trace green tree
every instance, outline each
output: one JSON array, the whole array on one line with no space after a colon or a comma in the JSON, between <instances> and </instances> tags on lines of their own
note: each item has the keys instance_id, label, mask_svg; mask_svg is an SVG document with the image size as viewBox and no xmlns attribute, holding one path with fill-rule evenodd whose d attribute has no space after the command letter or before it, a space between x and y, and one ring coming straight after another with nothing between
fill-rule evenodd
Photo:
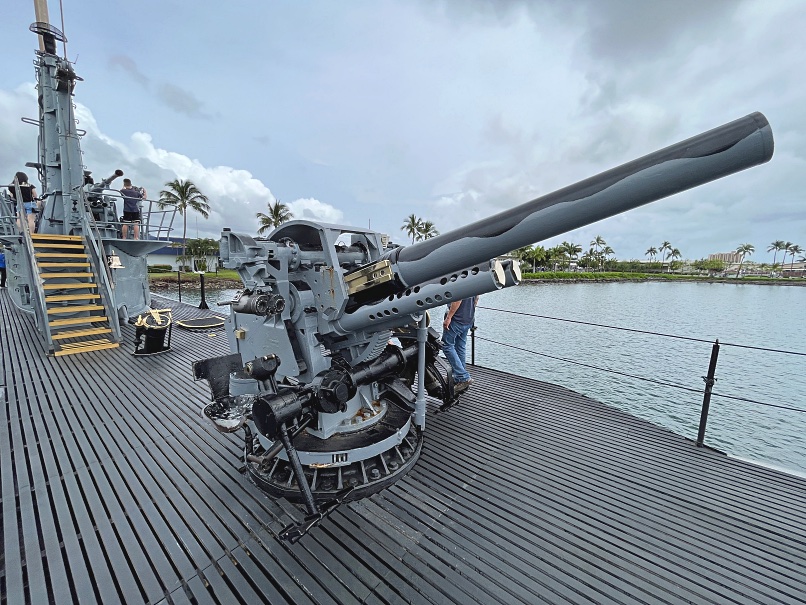
<instances>
[{"instance_id":1,"label":"green tree","mask_svg":"<svg viewBox=\"0 0 806 605\"><path fill-rule=\"evenodd\" d=\"M413 244L418 236L420 232L422 225L422 220L415 215L411 213L406 219L401 229L406 232L409 237L411 237L412 243Z\"/></svg>"},{"instance_id":2,"label":"green tree","mask_svg":"<svg viewBox=\"0 0 806 605\"><path fill-rule=\"evenodd\" d=\"M521 265L525 263L532 263L532 273L536 272L535 271L534 260L534 248L531 246L525 246L522 248L518 248L517 250L513 250L510 254L516 258L517 258Z\"/></svg>"},{"instance_id":3,"label":"green tree","mask_svg":"<svg viewBox=\"0 0 806 605\"><path fill-rule=\"evenodd\" d=\"M173 205L183 218L183 252L182 256L186 256L186 249L187 215L190 210L194 210L207 219L210 211L209 199L201 192L193 182L189 180L176 179L165 183L165 188L160 193L160 197L157 203L161 209Z\"/></svg>"},{"instance_id":4,"label":"green tree","mask_svg":"<svg viewBox=\"0 0 806 605\"><path fill-rule=\"evenodd\" d=\"M547 259L550 265L552 270L554 270L557 264L564 262L565 254L562 248L563 247L559 245L553 247L546 250Z\"/></svg>"},{"instance_id":5,"label":"green tree","mask_svg":"<svg viewBox=\"0 0 806 605\"><path fill-rule=\"evenodd\" d=\"M794 259L795 255L803 252L804 251L799 245L795 244L790 244L788 249L789 253L792 257L790 267L790 271L792 271L794 266Z\"/></svg>"},{"instance_id":6,"label":"green tree","mask_svg":"<svg viewBox=\"0 0 806 605\"><path fill-rule=\"evenodd\" d=\"M791 242L785 242L783 245L782 249L783 253L782 263L782 267L785 266L786 262L786 258L789 253L791 248L794 244Z\"/></svg>"},{"instance_id":7,"label":"green tree","mask_svg":"<svg viewBox=\"0 0 806 605\"><path fill-rule=\"evenodd\" d=\"M780 240L776 240L770 244L766 251L774 251L774 257L773 264L775 264L777 259L777 252L784 250L786 246L786 242Z\"/></svg>"},{"instance_id":8,"label":"green tree","mask_svg":"<svg viewBox=\"0 0 806 605\"><path fill-rule=\"evenodd\" d=\"M670 259L669 267L669 271L673 270L672 269L672 263L678 259L682 256L680 251L676 248L671 248L669 251L669 261Z\"/></svg>"},{"instance_id":9,"label":"green tree","mask_svg":"<svg viewBox=\"0 0 806 605\"><path fill-rule=\"evenodd\" d=\"M664 241L660 247L658 252L662 254L661 267L662 267L666 260L667 252L671 252L672 248L670 242Z\"/></svg>"},{"instance_id":10,"label":"green tree","mask_svg":"<svg viewBox=\"0 0 806 605\"><path fill-rule=\"evenodd\" d=\"M604 269L604 264L611 261L610 257L612 256L615 257L615 253L611 246L605 245L601 252L600 251L601 257L601 268ZM616 259L611 259L614 260Z\"/></svg>"},{"instance_id":11,"label":"green tree","mask_svg":"<svg viewBox=\"0 0 806 605\"><path fill-rule=\"evenodd\" d=\"M418 239L425 240L438 236L439 232L436 228L433 222L429 221L422 221L418 234Z\"/></svg>"},{"instance_id":12,"label":"green tree","mask_svg":"<svg viewBox=\"0 0 806 605\"><path fill-rule=\"evenodd\" d=\"M217 256L219 249L219 242L210 238L200 238L198 239L189 239L186 243L186 258L182 260L183 265L192 259L195 270L204 271L208 271L208 257Z\"/></svg>"},{"instance_id":13,"label":"green tree","mask_svg":"<svg viewBox=\"0 0 806 605\"><path fill-rule=\"evenodd\" d=\"M736 277L738 278L740 274L742 265L746 256L752 254L755 250L754 245L747 243L737 246L736 253L740 255L740 263L737 272Z\"/></svg>"},{"instance_id":14,"label":"green tree","mask_svg":"<svg viewBox=\"0 0 806 605\"><path fill-rule=\"evenodd\" d=\"M256 215L259 221L260 225L257 231L258 235L261 235L267 231L270 231L287 221L293 219L293 214L287 205L278 200L273 203L269 201L268 206L268 215L259 211Z\"/></svg>"},{"instance_id":15,"label":"green tree","mask_svg":"<svg viewBox=\"0 0 806 605\"><path fill-rule=\"evenodd\" d=\"M570 269L570 263L574 260L578 258L578 254L582 252L582 248L580 245L565 241L561 243L560 247L564 254L568 260L568 266Z\"/></svg>"},{"instance_id":16,"label":"green tree","mask_svg":"<svg viewBox=\"0 0 806 605\"><path fill-rule=\"evenodd\" d=\"M600 263L600 270L603 266L604 257L600 254L607 245L605 240L598 234L589 244L595 251L594 257L599 259Z\"/></svg>"}]
</instances>

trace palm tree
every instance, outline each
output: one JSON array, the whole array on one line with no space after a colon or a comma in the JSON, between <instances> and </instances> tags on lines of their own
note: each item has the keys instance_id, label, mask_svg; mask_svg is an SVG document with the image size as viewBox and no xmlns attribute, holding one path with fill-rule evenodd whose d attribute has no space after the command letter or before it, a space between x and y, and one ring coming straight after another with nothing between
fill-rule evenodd
<instances>
[{"instance_id":1,"label":"palm tree","mask_svg":"<svg viewBox=\"0 0 806 605\"><path fill-rule=\"evenodd\" d=\"M434 223L430 221L423 221L420 226L419 233L419 239L424 240L438 236L439 234L438 230L435 227Z\"/></svg>"},{"instance_id":2,"label":"palm tree","mask_svg":"<svg viewBox=\"0 0 806 605\"><path fill-rule=\"evenodd\" d=\"M650 265L647 269L651 270L651 266L655 259L658 253L658 250L654 247L650 247L645 253L646 256L649 256L650 261Z\"/></svg>"},{"instance_id":3,"label":"palm tree","mask_svg":"<svg viewBox=\"0 0 806 605\"><path fill-rule=\"evenodd\" d=\"M592 246L596 253L594 256L598 256L601 260L601 255L599 254L606 245L606 241L599 235L598 235L590 242L590 246ZM600 268L601 270L601 263Z\"/></svg>"},{"instance_id":4,"label":"palm tree","mask_svg":"<svg viewBox=\"0 0 806 605\"><path fill-rule=\"evenodd\" d=\"M604 270L604 261L609 260L608 257L612 255L614 257L615 253L612 247L605 245L601 252L601 269Z\"/></svg>"},{"instance_id":5,"label":"palm tree","mask_svg":"<svg viewBox=\"0 0 806 605\"><path fill-rule=\"evenodd\" d=\"M516 257L521 263L525 263L532 262L532 272L534 273L536 268L535 265L536 257L534 248L531 246L527 246L517 249L510 254Z\"/></svg>"},{"instance_id":6,"label":"palm tree","mask_svg":"<svg viewBox=\"0 0 806 605\"><path fill-rule=\"evenodd\" d=\"M782 266L785 266L786 261L786 257L789 253L791 248L794 244L791 242L785 242L783 245L782 249L783 253Z\"/></svg>"},{"instance_id":7,"label":"palm tree","mask_svg":"<svg viewBox=\"0 0 806 605\"><path fill-rule=\"evenodd\" d=\"M212 257L217 255L219 250L219 242L210 238L202 238L200 239L191 239L186 241L186 248L188 257L181 262L184 264L189 260L193 261L194 270L208 271L208 258Z\"/></svg>"},{"instance_id":8,"label":"palm tree","mask_svg":"<svg viewBox=\"0 0 806 605\"><path fill-rule=\"evenodd\" d=\"M774 251L774 257L773 264L775 264L777 259L777 252L785 249L786 243L781 240L776 240L770 244L766 251Z\"/></svg>"},{"instance_id":9,"label":"palm tree","mask_svg":"<svg viewBox=\"0 0 806 605\"><path fill-rule=\"evenodd\" d=\"M191 180L175 179L164 184L166 188L160 192L160 197L157 203L161 209L173 205L183 218L183 251L182 256L186 258L186 244L187 216L189 209L195 210L207 220L210 209L209 200Z\"/></svg>"},{"instance_id":10,"label":"palm tree","mask_svg":"<svg viewBox=\"0 0 806 605\"><path fill-rule=\"evenodd\" d=\"M411 237L413 244L420 231L422 224L422 220L412 213L411 215L409 215L401 228L403 230Z\"/></svg>"},{"instance_id":11,"label":"palm tree","mask_svg":"<svg viewBox=\"0 0 806 605\"><path fill-rule=\"evenodd\" d=\"M257 231L259 236L266 232L278 227L283 223L293 218L293 215L289 208L286 204L280 202L280 200L276 200L274 203L268 202L268 214L258 212L255 216L259 219L260 225Z\"/></svg>"},{"instance_id":12,"label":"palm tree","mask_svg":"<svg viewBox=\"0 0 806 605\"><path fill-rule=\"evenodd\" d=\"M558 245L551 248L546 251L547 256L548 260L551 265L552 270L556 270L557 261L564 261L565 254L562 246Z\"/></svg>"},{"instance_id":13,"label":"palm tree","mask_svg":"<svg viewBox=\"0 0 806 605\"><path fill-rule=\"evenodd\" d=\"M790 255L791 253L792 258L790 266L790 271L793 271L794 263L794 259L795 255L803 252L804 250L798 245L794 244L790 244L788 249Z\"/></svg>"},{"instance_id":14,"label":"palm tree","mask_svg":"<svg viewBox=\"0 0 806 605\"><path fill-rule=\"evenodd\" d=\"M682 256L680 251L676 248L672 248L669 252L669 261L670 259L669 268L669 272L671 272L671 268L672 264L673 261L678 259Z\"/></svg>"},{"instance_id":15,"label":"palm tree","mask_svg":"<svg viewBox=\"0 0 806 605\"><path fill-rule=\"evenodd\" d=\"M578 257L578 254L582 252L582 247L576 244L568 242L562 242L561 247L562 251L568 256L569 262L569 269L570 267L570 262Z\"/></svg>"},{"instance_id":16,"label":"palm tree","mask_svg":"<svg viewBox=\"0 0 806 605\"><path fill-rule=\"evenodd\" d=\"M664 241L661 245L658 252L662 253L662 260L661 262L663 267L664 262L665 264L666 256L666 252L672 250L672 247L669 241Z\"/></svg>"},{"instance_id":17,"label":"palm tree","mask_svg":"<svg viewBox=\"0 0 806 605\"><path fill-rule=\"evenodd\" d=\"M755 250L753 244L746 243L741 245L736 249L736 253L740 255L740 263L738 268L736 277L738 278L740 274L743 262L746 255L751 255Z\"/></svg>"}]
</instances>

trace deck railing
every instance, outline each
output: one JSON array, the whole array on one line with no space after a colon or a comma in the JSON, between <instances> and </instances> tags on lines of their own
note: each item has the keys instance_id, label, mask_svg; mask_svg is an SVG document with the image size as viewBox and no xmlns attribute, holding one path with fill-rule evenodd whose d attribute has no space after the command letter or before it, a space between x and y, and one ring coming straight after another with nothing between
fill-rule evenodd
<instances>
[{"instance_id":1,"label":"deck railing","mask_svg":"<svg viewBox=\"0 0 806 605\"><path fill-rule=\"evenodd\" d=\"M702 398L697 436L695 442L698 447L710 447L705 445L705 437L711 404L713 397L806 414L806 409L797 405L770 402L734 394L714 391L714 387L717 381L717 371L719 352L722 347L730 347L791 356L796 359L806 360L806 352L787 350L725 342L657 332L599 324L592 322L561 318L504 309L479 306L479 309L538 319L630 332L662 338L678 339L711 345L711 353L706 373L702 377L705 386L686 385L613 369L514 345L510 343L500 342L477 335L479 328L475 325L471 330L471 364L476 365L476 340L517 350L531 355L545 357L558 361L583 367L587 370L615 374L619 377L648 382L679 390L700 394Z\"/></svg>"}]
</instances>

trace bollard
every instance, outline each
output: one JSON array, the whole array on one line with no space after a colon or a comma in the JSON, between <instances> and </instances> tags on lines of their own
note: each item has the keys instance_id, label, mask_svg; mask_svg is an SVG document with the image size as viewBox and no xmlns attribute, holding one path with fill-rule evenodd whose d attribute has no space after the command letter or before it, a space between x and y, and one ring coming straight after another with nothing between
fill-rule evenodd
<instances>
[{"instance_id":1,"label":"bollard","mask_svg":"<svg viewBox=\"0 0 806 605\"><path fill-rule=\"evenodd\" d=\"M178 296L180 304L182 302L181 283L181 269L177 271L178 283Z\"/></svg>"},{"instance_id":2,"label":"bollard","mask_svg":"<svg viewBox=\"0 0 806 605\"><path fill-rule=\"evenodd\" d=\"M698 434L696 443L697 447L703 447L705 431L708 417L710 402L713 384L716 382L715 373L719 350L719 343L717 338L713 344L708 372L707 376L702 377L705 382L705 388Z\"/></svg>"},{"instance_id":3,"label":"bollard","mask_svg":"<svg viewBox=\"0 0 806 605\"><path fill-rule=\"evenodd\" d=\"M200 273L201 300L198 308L206 310L210 307L207 305L205 291L205 274L202 270Z\"/></svg>"}]
</instances>

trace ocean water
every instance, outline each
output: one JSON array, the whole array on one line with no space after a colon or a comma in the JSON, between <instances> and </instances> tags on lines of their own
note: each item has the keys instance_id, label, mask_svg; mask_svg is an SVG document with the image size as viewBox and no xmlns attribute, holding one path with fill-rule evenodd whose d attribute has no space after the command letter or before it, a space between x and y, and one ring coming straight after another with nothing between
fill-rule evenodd
<instances>
[{"instance_id":1,"label":"ocean water","mask_svg":"<svg viewBox=\"0 0 806 605\"><path fill-rule=\"evenodd\" d=\"M565 386L693 439L697 437L704 385L714 340L720 339L720 350L704 443L734 455L806 475L806 316L800 311L806 302L806 287L654 282L650 283L525 284L482 297L477 315L476 363ZM571 322L585 322L705 340L701 342L599 327ZM509 311L573 320L561 321L514 314ZM755 347L802 353L797 355L746 348ZM666 386L645 379L678 386Z\"/></svg>"},{"instance_id":2,"label":"ocean water","mask_svg":"<svg viewBox=\"0 0 806 605\"><path fill-rule=\"evenodd\" d=\"M665 427L692 440L697 437L704 385L714 340L719 339L720 348L705 443L732 455L806 475L806 314L806 287L730 284L652 283L565 283L523 284L481 297L476 318L476 364L561 385ZM210 308L229 313L229 307L215 307L215 301L230 299L235 290L209 291L206 297ZM182 301L198 305L199 292L183 289ZM616 329L623 328L684 337L675 338ZM801 353L797 355L745 347L756 347ZM159 292L177 299L177 291ZM607 329L580 322L613 326Z\"/></svg>"}]
</instances>

